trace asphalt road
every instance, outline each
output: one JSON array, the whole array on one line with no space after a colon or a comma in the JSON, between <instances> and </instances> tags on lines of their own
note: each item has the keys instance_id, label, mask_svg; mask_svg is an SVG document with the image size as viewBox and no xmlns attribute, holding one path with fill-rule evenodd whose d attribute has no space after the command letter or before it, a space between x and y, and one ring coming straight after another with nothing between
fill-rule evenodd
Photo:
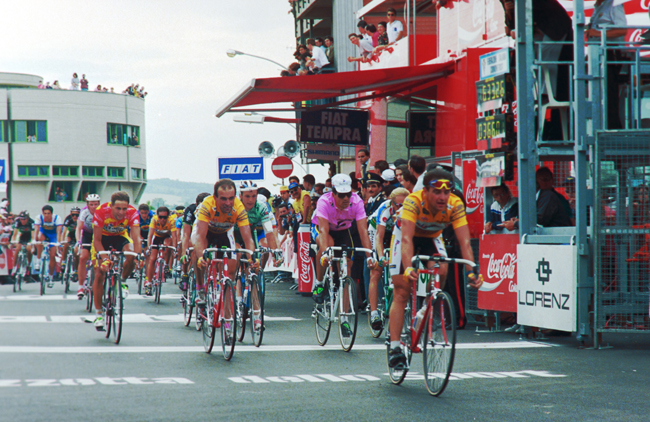
<instances>
[{"instance_id":1,"label":"asphalt road","mask_svg":"<svg viewBox=\"0 0 650 422\"><path fill-rule=\"evenodd\" d=\"M76 421L98 419L134 421L223 420L408 420L534 420L606 420L643 421L650 420L650 335L610 335L604 339L615 347L602 350L580 350L572 338L554 338L544 341L524 341L514 334L477 332L473 326L459 332L453 378L441 398L430 397L421 376L422 356L414 355L411 373L401 386L392 385L387 376L385 340L370 337L366 315L361 315L358 338L351 353L342 352L335 332L325 348L316 345L311 300L295 294L286 282L268 286L266 331L262 348L253 347L248 332L244 342L236 345L234 358L229 362L223 359L219 337L211 355L203 351L201 332L183 326L177 286L167 282L159 306L151 299L131 294L125 302L125 322L121 344L113 344L82 319L89 316L74 295L65 297L60 283L39 298L37 284L27 284L21 293L13 293L11 285L0 286L0 421Z\"/></svg>"}]
</instances>

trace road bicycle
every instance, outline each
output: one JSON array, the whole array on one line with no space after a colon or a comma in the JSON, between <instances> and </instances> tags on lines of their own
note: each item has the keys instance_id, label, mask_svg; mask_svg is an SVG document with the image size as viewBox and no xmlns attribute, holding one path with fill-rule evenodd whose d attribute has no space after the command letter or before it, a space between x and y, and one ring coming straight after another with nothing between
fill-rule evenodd
<instances>
[{"instance_id":1,"label":"road bicycle","mask_svg":"<svg viewBox=\"0 0 650 422\"><path fill-rule=\"evenodd\" d=\"M76 261L74 248L76 244L71 244L72 246L67 255L64 266L65 268L62 274L62 278L61 280L65 287L64 292L65 294L69 293L71 283L75 283L78 281L76 267L75 263Z\"/></svg>"},{"instance_id":2,"label":"road bicycle","mask_svg":"<svg viewBox=\"0 0 650 422\"><path fill-rule=\"evenodd\" d=\"M174 256L172 267L172 276L175 285L178 284L181 278L182 274L182 262L181 264L180 259L181 257L176 254ZM181 247L181 243L183 243L179 241L176 246L176 250L179 250Z\"/></svg>"},{"instance_id":3,"label":"road bicycle","mask_svg":"<svg viewBox=\"0 0 650 422\"><path fill-rule=\"evenodd\" d=\"M193 265L189 265L188 274L188 284L187 288L183 293L180 300L184 313L184 325L189 327L192 317L192 313L196 305L196 297L197 293L196 286L196 278ZM186 251L186 255L189 262L191 259L191 255L194 249L193 247L189 247ZM197 331L201 326L197 324Z\"/></svg>"},{"instance_id":4,"label":"road bicycle","mask_svg":"<svg viewBox=\"0 0 650 422\"><path fill-rule=\"evenodd\" d=\"M86 299L86 303L85 310L90 313L93 311L93 303L94 296L93 289L95 270L92 259L88 259L86 262L86 277L84 285L82 286L84 295ZM77 252L80 256L85 247L89 248L93 245L84 243L80 244Z\"/></svg>"},{"instance_id":5,"label":"road bicycle","mask_svg":"<svg viewBox=\"0 0 650 422\"><path fill-rule=\"evenodd\" d=\"M200 321L203 338L203 342L206 353L211 353L213 347L217 328L221 331L222 348L224 357L227 361L233 357L236 340L235 335L237 328L235 291L232 283L228 275L228 253L247 253L251 256L253 252L245 249L213 248L204 249L203 258L209 263L204 276L204 291L205 303L197 307L197 322ZM224 258L216 258L216 253L223 253Z\"/></svg>"},{"instance_id":6,"label":"road bicycle","mask_svg":"<svg viewBox=\"0 0 650 422\"><path fill-rule=\"evenodd\" d=\"M48 288L52 288L54 284L52 280L52 276L49 272L49 264L50 260L49 251L52 246L59 247L61 243L55 242L42 241L42 245L44 246L39 260L40 262L40 270L39 274L40 284L40 294L41 296L45 294L46 283Z\"/></svg>"},{"instance_id":7,"label":"road bicycle","mask_svg":"<svg viewBox=\"0 0 650 422\"><path fill-rule=\"evenodd\" d=\"M323 280L327 293L322 304L316 304L312 313L315 323L316 337L319 345L324 346L328 340L332 323L338 323L340 344L345 352L352 350L356 336L358 320L358 301L356 285L353 279L347 275L347 254L355 252L375 253L371 249L333 246L327 248L323 254L329 259ZM336 251L342 251L342 257L333 257ZM339 263L339 270L337 274L334 264Z\"/></svg>"},{"instance_id":8,"label":"road bicycle","mask_svg":"<svg viewBox=\"0 0 650 422\"><path fill-rule=\"evenodd\" d=\"M15 241L10 243L16 245L21 243L22 246L16 258L16 263L15 261L13 271L14 281L13 292L21 291L22 289L21 283L26 280L25 279L27 275L29 267L26 248L32 247L33 243L22 243Z\"/></svg>"},{"instance_id":9,"label":"road bicycle","mask_svg":"<svg viewBox=\"0 0 650 422\"><path fill-rule=\"evenodd\" d=\"M167 263L165 259L164 249L170 249L175 255L176 251L175 247L160 244L162 245L151 245L151 249L158 249L156 260L154 264L154 273L153 278L151 281L151 294L154 298L154 302L158 304L160 303L160 299L162 284L166 281Z\"/></svg>"},{"instance_id":10,"label":"road bicycle","mask_svg":"<svg viewBox=\"0 0 650 422\"><path fill-rule=\"evenodd\" d=\"M388 265L382 268L382 273L379 282L383 291L383 295L378 298L377 310L382 322L382 328L378 330L374 330L372 327L372 313L368 311L368 322L372 337L379 338L383 331L384 327L387 327L388 321L388 315L392 301L392 297L393 287L389 272L389 268ZM387 264L391 253L387 248L384 251L384 259ZM379 285L377 288L380 289Z\"/></svg>"},{"instance_id":11,"label":"road bicycle","mask_svg":"<svg viewBox=\"0 0 650 422\"><path fill-rule=\"evenodd\" d=\"M108 256L111 262L111 264L104 277L104 294L102 300L102 308L105 324L106 338L109 338L112 334L115 344L119 344L122 332L123 314L124 309L122 288L120 280L124 262L126 256L138 257L138 254L130 251L118 251L112 250L110 251L101 251L97 253L98 257Z\"/></svg>"},{"instance_id":12,"label":"road bicycle","mask_svg":"<svg viewBox=\"0 0 650 422\"><path fill-rule=\"evenodd\" d=\"M478 267L474 262L457 258L448 258L437 255L430 256L422 255L412 257L412 264L414 268L419 268L417 280L411 284L410 299L406 304L404 322L400 338L401 347L406 358L406 364L397 366L389 369L389 377L393 383L399 385L404 379L410 368L412 353L423 353L424 378L426 387L431 395L438 396L443 392L448 382L453 367L456 342L456 316L453 302L449 294L441 290L439 271L441 262L470 265L478 275ZM417 293L419 284L426 288L426 295L423 299L421 308L417 310L418 297ZM422 269L420 263L427 261L434 261L434 269ZM387 360L390 360L390 335L387 329Z\"/></svg>"}]
</instances>

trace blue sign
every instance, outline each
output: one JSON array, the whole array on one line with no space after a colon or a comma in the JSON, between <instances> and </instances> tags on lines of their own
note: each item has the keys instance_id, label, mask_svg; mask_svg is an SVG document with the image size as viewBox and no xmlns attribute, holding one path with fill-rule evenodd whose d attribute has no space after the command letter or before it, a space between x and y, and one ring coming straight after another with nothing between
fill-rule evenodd
<instances>
[{"instance_id":1,"label":"blue sign","mask_svg":"<svg viewBox=\"0 0 650 422\"><path fill-rule=\"evenodd\" d=\"M510 68L510 60L509 48L507 47L479 56L480 72L480 79L482 80L509 72Z\"/></svg>"},{"instance_id":2,"label":"blue sign","mask_svg":"<svg viewBox=\"0 0 650 422\"><path fill-rule=\"evenodd\" d=\"M219 179L227 178L233 180L264 180L264 165L262 157L238 157L236 158L218 158L218 173Z\"/></svg>"},{"instance_id":3,"label":"blue sign","mask_svg":"<svg viewBox=\"0 0 650 422\"><path fill-rule=\"evenodd\" d=\"M2 159L0 161L0 183L6 183L6 170L5 161L6 160Z\"/></svg>"}]
</instances>

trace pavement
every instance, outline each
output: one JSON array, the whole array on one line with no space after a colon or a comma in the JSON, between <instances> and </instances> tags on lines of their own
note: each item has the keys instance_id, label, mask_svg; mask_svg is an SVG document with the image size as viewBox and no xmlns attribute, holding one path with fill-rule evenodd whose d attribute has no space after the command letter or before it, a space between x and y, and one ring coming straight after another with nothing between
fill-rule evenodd
<instances>
[{"instance_id":1,"label":"pavement","mask_svg":"<svg viewBox=\"0 0 650 422\"><path fill-rule=\"evenodd\" d=\"M170 282L163 285L161 303L133 294L126 299L122 341L117 346L85 320L94 318L73 295L63 295L63 286L58 283L40 298L37 283L23 284L23 292L13 293L11 285L0 285L0 421L72 421L102 418L130 421L173 421L206 418L213 420L388 420L571 421L611 420L640 421L650 420L650 335L611 334L604 337L611 349L579 349L573 338L552 338L542 341L522 340L518 334L477 331L475 325L459 332L453 375L444 393L438 398L429 395L423 383L421 355L414 355L409 374L401 386L392 385L388 379L384 338L371 338L366 314L360 316L356 343L349 354L341 350L335 330L325 347L318 346L315 338L311 299L295 294L286 283L267 285L265 334L261 348L253 347L249 331L243 343L237 343L232 361L224 361L219 337L211 354L204 353L201 333L183 325L179 288ZM129 281L132 292L136 283Z\"/></svg>"}]
</instances>

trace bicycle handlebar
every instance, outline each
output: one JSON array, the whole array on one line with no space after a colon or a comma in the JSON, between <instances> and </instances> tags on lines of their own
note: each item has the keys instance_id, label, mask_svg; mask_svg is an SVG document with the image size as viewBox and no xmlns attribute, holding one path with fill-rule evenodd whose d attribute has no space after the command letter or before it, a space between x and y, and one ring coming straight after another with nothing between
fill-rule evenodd
<instances>
[{"instance_id":1,"label":"bicycle handlebar","mask_svg":"<svg viewBox=\"0 0 650 422\"><path fill-rule=\"evenodd\" d=\"M137 257L140 255L136 253L128 251L100 251L96 253L98 256L107 255L117 254L121 254L125 256L130 256Z\"/></svg>"},{"instance_id":2,"label":"bicycle handlebar","mask_svg":"<svg viewBox=\"0 0 650 422\"><path fill-rule=\"evenodd\" d=\"M325 253L330 253L334 251L356 251L365 252L369 253L374 254L374 251L370 249L360 247L334 246L329 246L325 251Z\"/></svg>"},{"instance_id":3,"label":"bicycle handlebar","mask_svg":"<svg viewBox=\"0 0 650 422\"><path fill-rule=\"evenodd\" d=\"M207 258L209 253L216 252L224 252L243 253L247 253L251 255L253 254L253 251L251 251L247 249L225 248L205 248L203 252L203 258Z\"/></svg>"},{"instance_id":4,"label":"bicycle handlebar","mask_svg":"<svg viewBox=\"0 0 650 422\"><path fill-rule=\"evenodd\" d=\"M411 263L414 264L416 260L426 261L433 260L431 261L442 262L455 263L469 265L478 272L478 265L471 261L459 258L452 258L440 256L417 255L412 257Z\"/></svg>"},{"instance_id":5,"label":"bicycle handlebar","mask_svg":"<svg viewBox=\"0 0 650 422\"><path fill-rule=\"evenodd\" d=\"M175 252L177 251L176 247L165 245L151 245L150 248L153 249L170 249L174 251Z\"/></svg>"}]
</instances>

